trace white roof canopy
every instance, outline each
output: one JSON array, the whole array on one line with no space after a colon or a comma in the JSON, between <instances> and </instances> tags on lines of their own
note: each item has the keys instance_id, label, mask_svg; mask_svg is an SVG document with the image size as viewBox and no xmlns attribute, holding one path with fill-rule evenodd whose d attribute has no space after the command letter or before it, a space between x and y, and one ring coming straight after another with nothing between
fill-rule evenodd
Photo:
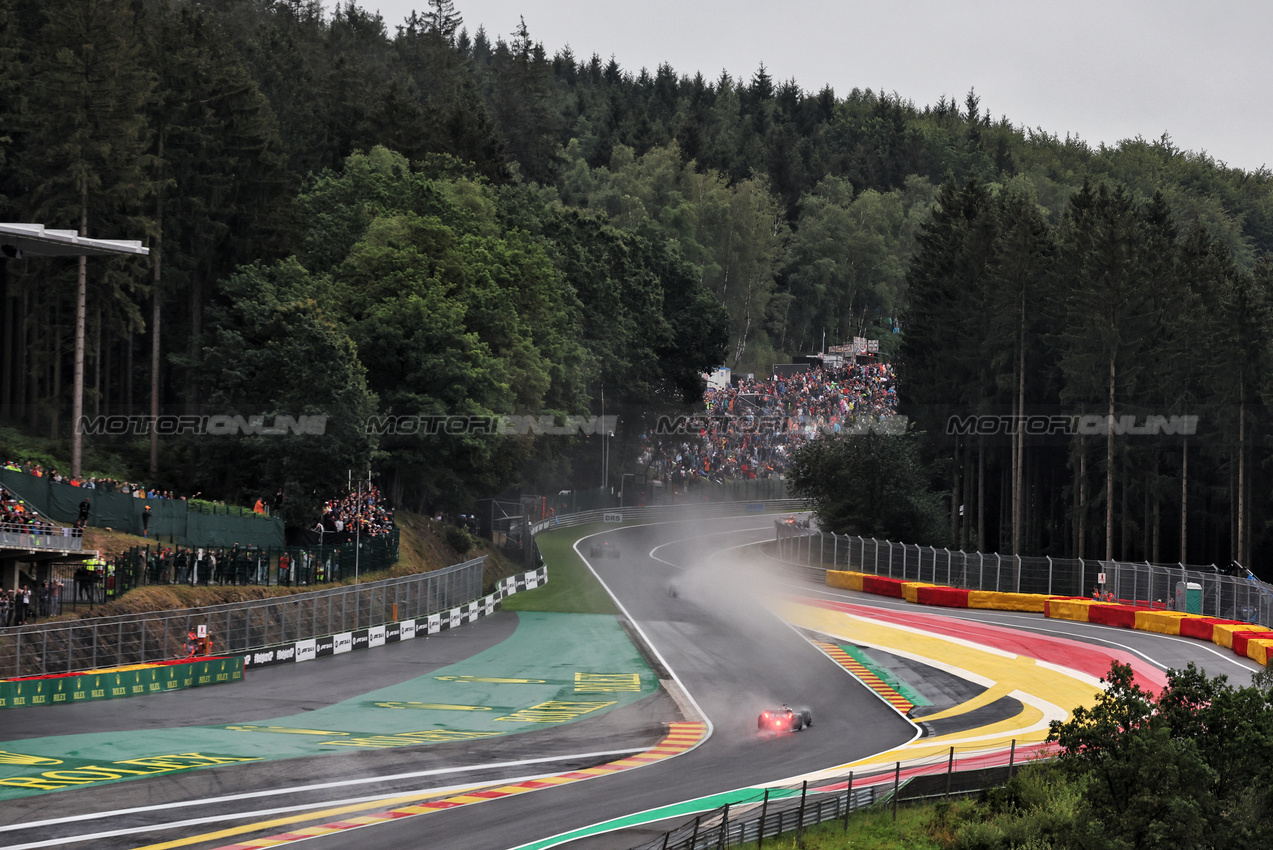
<instances>
[{"instance_id":1,"label":"white roof canopy","mask_svg":"<svg viewBox=\"0 0 1273 850\"><path fill-rule=\"evenodd\" d=\"M139 240L125 240L93 239L78 236L75 231L47 229L44 225L32 223L0 223L0 258L14 258L20 256L97 256L120 254L147 256L150 252Z\"/></svg>"}]
</instances>

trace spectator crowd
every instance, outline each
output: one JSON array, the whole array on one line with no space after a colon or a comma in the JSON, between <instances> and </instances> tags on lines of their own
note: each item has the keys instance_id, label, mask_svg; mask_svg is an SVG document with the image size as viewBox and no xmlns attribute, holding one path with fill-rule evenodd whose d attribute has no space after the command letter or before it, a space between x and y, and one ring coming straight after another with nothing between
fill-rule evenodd
<instances>
[{"instance_id":1,"label":"spectator crowd","mask_svg":"<svg viewBox=\"0 0 1273 850\"><path fill-rule=\"evenodd\" d=\"M42 518L33 511L29 510L25 504L10 492L0 486L0 529L25 533L48 534L60 534L61 530L52 523Z\"/></svg>"},{"instance_id":2,"label":"spectator crowd","mask_svg":"<svg viewBox=\"0 0 1273 850\"><path fill-rule=\"evenodd\" d=\"M761 380L745 379L724 388L711 388L705 393L703 414L688 421L692 427L673 434L646 433L641 461L648 466L650 479L673 488L700 479L718 482L784 477L796 448L817 436L880 422L894 416L897 402L892 364L874 363L834 367L812 366L807 370Z\"/></svg>"}]
</instances>

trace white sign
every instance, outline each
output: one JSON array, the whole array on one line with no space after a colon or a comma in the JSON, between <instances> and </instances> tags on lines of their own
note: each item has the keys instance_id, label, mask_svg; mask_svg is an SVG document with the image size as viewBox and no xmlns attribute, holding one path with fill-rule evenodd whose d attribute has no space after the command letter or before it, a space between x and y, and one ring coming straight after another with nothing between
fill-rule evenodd
<instances>
[{"instance_id":1,"label":"white sign","mask_svg":"<svg viewBox=\"0 0 1273 850\"><path fill-rule=\"evenodd\" d=\"M1100 572L1098 576L1097 580L1099 584L1103 585L1107 582L1106 573Z\"/></svg>"},{"instance_id":2,"label":"white sign","mask_svg":"<svg viewBox=\"0 0 1273 850\"><path fill-rule=\"evenodd\" d=\"M407 640L414 639L416 632L416 619L410 619L401 622L400 627L400 640Z\"/></svg>"},{"instance_id":3,"label":"white sign","mask_svg":"<svg viewBox=\"0 0 1273 850\"><path fill-rule=\"evenodd\" d=\"M368 628L369 647L375 647L385 645L385 634L386 630L384 625Z\"/></svg>"},{"instance_id":4,"label":"white sign","mask_svg":"<svg viewBox=\"0 0 1273 850\"><path fill-rule=\"evenodd\" d=\"M622 514L617 512L608 512L603 514L603 522L608 523L618 523L622 522Z\"/></svg>"},{"instance_id":5,"label":"white sign","mask_svg":"<svg viewBox=\"0 0 1273 850\"><path fill-rule=\"evenodd\" d=\"M333 636L333 654L341 654L350 652L352 649L352 633L340 633Z\"/></svg>"},{"instance_id":6,"label":"white sign","mask_svg":"<svg viewBox=\"0 0 1273 850\"><path fill-rule=\"evenodd\" d=\"M197 626L197 637L202 639L207 637L207 624L201 624Z\"/></svg>"},{"instance_id":7,"label":"white sign","mask_svg":"<svg viewBox=\"0 0 1273 850\"><path fill-rule=\"evenodd\" d=\"M316 639L308 639L296 642L296 656L295 661L300 662L312 660L316 658Z\"/></svg>"}]
</instances>

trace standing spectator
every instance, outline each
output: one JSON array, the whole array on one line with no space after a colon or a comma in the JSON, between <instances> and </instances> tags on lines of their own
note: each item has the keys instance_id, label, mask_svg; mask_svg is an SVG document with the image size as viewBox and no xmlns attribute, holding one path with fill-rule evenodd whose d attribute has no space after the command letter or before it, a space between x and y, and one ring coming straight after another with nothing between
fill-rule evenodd
<instances>
[{"instance_id":1,"label":"standing spectator","mask_svg":"<svg viewBox=\"0 0 1273 850\"><path fill-rule=\"evenodd\" d=\"M0 590L0 627L9 627L12 613L13 596L11 591L6 591Z\"/></svg>"},{"instance_id":2,"label":"standing spectator","mask_svg":"<svg viewBox=\"0 0 1273 850\"><path fill-rule=\"evenodd\" d=\"M143 536L148 538L148 532L151 516L151 507L147 504L143 510L142 516Z\"/></svg>"},{"instance_id":3,"label":"standing spectator","mask_svg":"<svg viewBox=\"0 0 1273 850\"><path fill-rule=\"evenodd\" d=\"M87 497L79 504L79 515L77 525L78 528L82 529L86 527L91 507L90 501Z\"/></svg>"},{"instance_id":4,"label":"standing spectator","mask_svg":"<svg viewBox=\"0 0 1273 850\"><path fill-rule=\"evenodd\" d=\"M25 625L31 597L30 591L27 585L23 585L15 595L16 604L15 609L14 626Z\"/></svg>"},{"instance_id":5,"label":"standing spectator","mask_svg":"<svg viewBox=\"0 0 1273 850\"><path fill-rule=\"evenodd\" d=\"M291 558L285 550L279 557L278 566L278 573L279 583L286 582L289 586L295 583L291 571Z\"/></svg>"},{"instance_id":6,"label":"standing spectator","mask_svg":"<svg viewBox=\"0 0 1273 850\"><path fill-rule=\"evenodd\" d=\"M57 617L64 586L60 578L53 581L49 596L49 617Z\"/></svg>"}]
</instances>

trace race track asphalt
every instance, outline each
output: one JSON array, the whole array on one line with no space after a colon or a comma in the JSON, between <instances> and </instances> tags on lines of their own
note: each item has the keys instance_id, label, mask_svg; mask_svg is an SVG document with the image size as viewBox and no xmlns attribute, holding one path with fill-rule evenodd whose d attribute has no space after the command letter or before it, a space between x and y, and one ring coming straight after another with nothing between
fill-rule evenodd
<instances>
[{"instance_id":1,"label":"race track asphalt","mask_svg":"<svg viewBox=\"0 0 1273 850\"><path fill-rule=\"evenodd\" d=\"M311 839L306 848L420 847L501 850L630 813L851 762L914 738L917 729L770 611L763 602L784 594L900 610L915 609L903 602L830 589L793 577L773 578L742 545L773 538L773 517L756 517L614 528L603 533L622 552L619 558L592 559L595 569L631 619L629 628L649 640L652 666L670 668L714 727L703 746L669 761L611 776ZM259 813L275 803L301 803L300 797L250 799L281 787L360 779L357 794L367 797L437 784L457 785L534 772L558 772L605 761L599 758L490 771L480 767L520 759L561 757L652 745L667 722L682 719L675 703L663 693L592 719L500 738L211 769L109 786L60 792L0 804L0 826L37 823L76 814L242 793L246 801L173 814L140 814L112 819L115 828L198 815L233 823L267 819ZM120 701L66 706L5 715L5 740L17 741L76 731L119 732L241 722L314 710L463 661L508 639L516 629L517 615L504 613L422 641L256 672L241 684ZM1193 662L1244 685L1257 665L1203 642L1004 612L925 609L955 618L992 623L1121 648L1164 670ZM814 728L795 734L761 737L754 726L759 710L784 702L813 711ZM203 824L155 833L66 844L71 847L133 848L209 831ZM73 824L0 833L0 846L53 842L57 835L82 834L87 827ZM626 848L638 842L634 834L617 833L573 843L575 850ZM435 780L383 780L378 777L463 766L474 769ZM350 798L344 787L304 794L314 804ZM282 830L265 827L252 834L264 837ZM219 840L189 846L219 847L231 842Z\"/></svg>"}]
</instances>

